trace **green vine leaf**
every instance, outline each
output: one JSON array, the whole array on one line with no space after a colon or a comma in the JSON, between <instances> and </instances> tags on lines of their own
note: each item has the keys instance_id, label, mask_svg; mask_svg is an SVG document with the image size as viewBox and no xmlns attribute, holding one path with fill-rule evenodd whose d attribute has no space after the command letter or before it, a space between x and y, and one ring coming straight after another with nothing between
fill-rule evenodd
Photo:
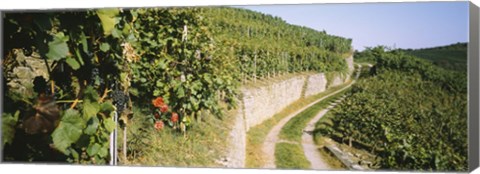
<instances>
[{"instance_id":1,"label":"green vine leaf","mask_svg":"<svg viewBox=\"0 0 480 174\"><path fill-rule=\"evenodd\" d=\"M114 121L112 120L114 119L104 119L104 121L103 121L105 129L110 133L111 132L115 129L116 126Z\"/></svg>"},{"instance_id":2,"label":"green vine leaf","mask_svg":"<svg viewBox=\"0 0 480 174\"><path fill-rule=\"evenodd\" d=\"M106 51L110 50L110 45L107 43L102 43L100 46L100 50L104 52L108 52Z\"/></svg>"},{"instance_id":3,"label":"green vine leaf","mask_svg":"<svg viewBox=\"0 0 480 174\"><path fill-rule=\"evenodd\" d=\"M101 149L101 145L97 143L94 144L88 147L87 152L89 156L93 156L97 154L100 150Z\"/></svg>"},{"instance_id":4,"label":"green vine leaf","mask_svg":"<svg viewBox=\"0 0 480 174\"><path fill-rule=\"evenodd\" d=\"M95 134L99 126L99 119L96 117L92 117L87 123L87 127L84 131L84 133L88 135L92 135Z\"/></svg>"},{"instance_id":5,"label":"green vine leaf","mask_svg":"<svg viewBox=\"0 0 480 174\"><path fill-rule=\"evenodd\" d=\"M185 92L182 86L179 86L177 89L177 97L179 98L183 98L185 96Z\"/></svg>"},{"instance_id":6,"label":"green vine leaf","mask_svg":"<svg viewBox=\"0 0 480 174\"><path fill-rule=\"evenodd\" d=\"M83 114L84 118L88 119L94 116L100 111L100 107L98 103L94 102L91 102L90 100L86 100L84 101L83 110Z\"/></svg>"},{"instance_id":7,"label":"green vine leaf","mask_svg":"<svg viewBox=\"0 0 480 174\"><path fill-rule=\"evenodd\" d=\"M97 102L99 97L97 92L96 92L92 86L88 86L85 90L84 94L83 113L84 118L87 120L96 115L100 110L100 106L98 102Z\"/></svg>"},{"instance_id":8,"label":"green vine leaf","mask_svg":"<svg viewBox=\"0 0 480 174\"><path fill-rule=\"evenodd\" d=\"M102 103L100 106L100 112L106 113L110 113L114 111L115 109L113 105L110 101L109 101Z\"/></svg>"},{"instance_id":9,"label":"green vine leaf","mask_svg":"<svg viewBox=\"0 0 480 174\"><path fill-rule=\"evenodd\" d=\"M82 130L85 124L78 111L73 109L68 109L64 114L61 121L59 125L51 135L53 140L54 145L59 151L63 153L67 153L67 149L71 144L76 142L80 137L82 133Z\"/></svg>"},{"instance_id":10,"label":"green vine leaf","mask_svg":"<svg viewBox=\"0 0 480 174\"><path fill-rule=\"evenodd\" d=\"M108 143L104 143L103 147L99 149L98 154L96 154L102 158L104 158L108 156L108 151L109 145Z\"/></svg>"},{"instance_id":11,"label":"green vine leaf","mask_svg":"<svg viewBox=\"0 0 480 174\"><path fill-rule=\"evenodd\" d=\"M118 30L117 28L113 28L111 32L113 37L116 38L120 38L122 35L122 31ZM125 28L127 28L126 26Z\"/></svg>"},{"instance_id":12,"label":"green vine leaf","mask_svg":"<svg viewBox=\"0 0 480 174\"><path fill-rule=\"evenodd\" d=\"M11 114L7 113L2 114L2 141L3 145L7 144L12 143L15 133L15 126L18 120L19 115L19 111L18 111L12 116Z\"/></svg>"},{"instance_id":13,"label":"green vine leaf","mask_svg":"<svg viewBox=\"0 0 480 174\"><path fill-rule=\"evenodd\" d=\"M69 39L69 37L64 35L64 33L62 32L58 32L60 33L55 34L53 41L52 41L48 43L48 47L49 49L47 54L45 55L50 59L55 60L59 60L67 56L69 52L69 48L68 47L67 42Z\"/></svg>"},{"instance_id":14,"label":"green vine leaf","mask_svg":"<svg viewBox=\"0 0 480 174\"><path fill-rule=\"evenodd\" d=\"M104 35L109 35L113 32L112 31L117 23L116 16L119 14L119 10L117 9L113 8L111 9L103 9L97 10L97 14L101 21L104 33Z\"/></svg>"},{"instance_id":15,"label":"green vine leaf","mask_svg":"<svg viewBox=\"0 0 480 174\"><path fill-rule=\"evenodd\" d=\"M82 50L86 53L88 53L89 52L88 48L87 37L86 38L85 33L82 32L80 35L80 42L82 45Z\"/></svg>"},{"instance_id":16,"label":"green vine leaf","mask_svg":"<svg viewBox=\"0 0 480 174\"><path fill-rule=\"evenodd\" d=\"M65 60L68 65L74 70L78 70L80 67L80 63L79 65L78 61L71 57L70 57Z\"/></svg>"},{"instance_id":17,"label":"green vine leaf","mask_svg":"<svg viewBox=\"0 0 480 174\"><path fill-rule=\"evenodd\" d=\"M68 150L70 154L71 152L72 157L75 159L79 159L79 156L78 151L77 153L74 149L70 148Z\"/></svg>"}]
</instances>

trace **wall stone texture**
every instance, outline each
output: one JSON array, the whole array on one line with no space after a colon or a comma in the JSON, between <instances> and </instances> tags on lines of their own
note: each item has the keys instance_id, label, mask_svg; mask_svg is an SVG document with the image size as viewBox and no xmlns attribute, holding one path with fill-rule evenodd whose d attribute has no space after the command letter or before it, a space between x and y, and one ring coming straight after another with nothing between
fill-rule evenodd
<instances>
[{"instance_id":1,"label":"wall stone texture","mask_svg":"<svg viewBox=\"0 0 480 174\"><path fill-rule=\"evenodd\" d=\"M300 99L305 81L305 76L298 76L279 82L273 83L268 86L264 86L256 88L242 89L244 110L246 125L246 131L268 119L296 100Z\"/></svg>"},{"instance_id":2,"label":"wall stone texture","mask_svg":"<svg viewBox=\"0 0 480 174\"><path fill-rule=\"evenodd\" d=\"M308 78L305 91L305 97L311 96L322 92L326 90L327 81L326 77L324 73L320 73L318 74L310 75Z\"/></svg>"}]
</instances>

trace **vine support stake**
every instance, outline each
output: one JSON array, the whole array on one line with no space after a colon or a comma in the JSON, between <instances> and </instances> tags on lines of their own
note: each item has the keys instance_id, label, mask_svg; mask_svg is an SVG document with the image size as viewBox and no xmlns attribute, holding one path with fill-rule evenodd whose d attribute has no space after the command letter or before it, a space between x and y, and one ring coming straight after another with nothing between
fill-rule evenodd
<instances>
[{"instance_id":1,"label":"vine support stake","mask_svg":"<svg viewBox=\"0 0 480 174\"><path fill-rule=\"evenodd\" d=\"M254 58L254 75L253 73L254 77L254 83L256 83L257 75L256 71L257 69L256 65L257 63L256 58L257 60L257 53L255 49Z\"/></svg>"},{"instance_id":2,"label":"vine support stake","mask_svg":"<svg viewBox=\"0 0 480 174\"><path fill-rule=\"evenodd\" d=\"M122 146L123 150L123 156L126 161L127 157L127 126L125 126L123 132L124 136L123 134L123 148Z\"/></svg>"},{"instance_id":3,"label":"vine support stake","mask_svg":"<svg viewBox=\"0 0 480 174\"><path fill-rule=\"evenodd\" d=\"M118 157L117 152L117 130L118 118L118 114L115 110L114 113L114 117L112 119L114 120L115 124L115 128L111 134L110 135L110 165L117 165L117 161Z\"/></svg>"}]
</instances>

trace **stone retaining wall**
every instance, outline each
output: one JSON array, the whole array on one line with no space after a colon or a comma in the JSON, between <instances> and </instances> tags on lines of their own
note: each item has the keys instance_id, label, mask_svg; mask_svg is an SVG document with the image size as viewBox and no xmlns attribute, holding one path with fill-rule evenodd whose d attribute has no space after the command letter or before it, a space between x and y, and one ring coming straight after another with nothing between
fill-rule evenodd
<instances>
[{"instance_id":1,"label":"stone retaining wall","mask_svg":"<svg viewBox=\"0 0 480 174\"><path fill-rule=\"evenodd\" d=\"M311 96L322 92L331 87L343 84L349 79L350 75L342 77L339 75L335 75L330 83L327 82L326 74L322 73L316 73L318 74L305 75L301 75L277 82L273 82L266 86L249 88L244 88L241 90L243 98L240 102L242 106L238 110L234 125L230 133L229 144L229 151L226 158L227 160L225 167L236 168L245 168L246 150L246 139L249 129L272 117L276 114L280 112L289 105L301 98ZM349 74L353 73L354 68L353 63L353 56L346 58L349 70Z\"/></svg>"},{"instance_id":2,"label":"stone retaining wall","mask_svg":"<svg viewBox=\"0 0 480 174\"><path fill-rule=\"evenodd\" d=\"M317 94L326 90L327 81L326 77L324 73L320 73L318 74L310 75L307 82L305 92L305 97L306 97Z\"/></svg>"},{"instance_id":3,"label":"stone retaining wall","mask_svg":"<svg viewBox=\"0 0 480 174\"><path fill-rule=\"evenodd\" d=\"M244 112L246 124L246 131L268 119L296 100L300 99L305 81L306 76L298 76L279 82L270 84L272 85L255 88L246 89L242 89L243 97Z\"/></svg>"}]
</instances>

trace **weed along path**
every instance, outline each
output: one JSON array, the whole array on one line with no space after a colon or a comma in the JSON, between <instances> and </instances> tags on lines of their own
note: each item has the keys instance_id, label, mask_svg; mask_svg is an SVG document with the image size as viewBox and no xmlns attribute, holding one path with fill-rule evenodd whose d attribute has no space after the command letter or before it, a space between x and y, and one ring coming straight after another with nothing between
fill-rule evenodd
<instances>
[{"instance_id":1,"label":"weed along path","mask_svg":"<svg viewBox=\"0 0 480 174\"><path fill-rule=\"evenodd\" d=\"M351 85L355 83L356 79L360 76L361 65L359 65L359 69L354 80L348 85L333 92L311 103L291 114L281 120L270 130L265 139L262 146L263 157L265 162L263 168L276 168L275 159L275 149L277 142L285 142L279 139L279 134L284 126L293 118L300 113L318 103L347 89L351 87ZM313 142L313 137L310 137L311 143L306 142L305 144L310 144L313 146L315 146ZM313 157L312 160L318 160L313 162L317 163L319 158L317 157ZM312 148L316 151L317 147ZM309 152L305 151L305 153L313 153ZM302 142L303 145L303 139Z\"/></svg>"}]
</instances>

